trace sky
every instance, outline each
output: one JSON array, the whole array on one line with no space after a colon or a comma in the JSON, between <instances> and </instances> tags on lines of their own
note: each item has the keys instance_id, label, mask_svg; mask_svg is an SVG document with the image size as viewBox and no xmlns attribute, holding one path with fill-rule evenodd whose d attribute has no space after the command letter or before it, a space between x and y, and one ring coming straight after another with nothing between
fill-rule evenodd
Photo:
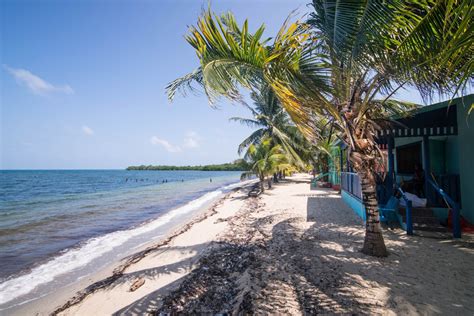
<instances>
[{"instance_id":1,"label":"sky","mask_svg":"<svg viewBox=\"0 0 474 316\"><path fill-rule=\"evenodd\" d=\"M51 0L2 0L0 4L1 35L0 96L0 169L118 169L133 165L163 164L188 165L229 162L238 158L237 146L252 130L228 119L233 116L249 116L249 112L242 106L224 101L218 102L218 109L212 109L204 95L178 96L172 104L167 100L165 89L167 83L195 69L200 64L193 49L184 39L189 26L195 24L199 15L208 4L207 0L106 1L74 0L69 1ZM266 26L265 36L274 36L290 12L296 9L299 17L309 11L308 1L292 0L216 0L211 2L212 9L217 13L232 11L241 24L248 17L250 29L254 30L263 22ZM420 103L419 96L412 91L404 92L405 99Z\"/></svg>"}]
</instances>

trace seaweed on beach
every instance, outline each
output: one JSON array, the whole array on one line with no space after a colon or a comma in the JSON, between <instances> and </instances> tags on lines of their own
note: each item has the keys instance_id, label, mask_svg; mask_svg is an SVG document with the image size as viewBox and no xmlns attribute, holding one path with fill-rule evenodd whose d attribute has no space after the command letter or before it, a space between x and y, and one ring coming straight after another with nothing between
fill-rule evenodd
<instances>
[{"instance_id":1,"label":"seaweed on beach","mask_svg":"<svg viewBox=\"0 0 474 316\"><path fill-rule=\"evenodd\" d=\"M178 289L170 293L163 301L162 307L154 313L155 315L172 314L183 312L188 313L230 313L233 309L235 304L234 299L239 293L238 279L255 261L254 246L227 244L223 243L210 253L199 260L199 268L188 278L180 285Z\"/></svg>"},{"instance_id":2,"label":"seaweed on beach","mask_svg":"<svg viewBox=\"0 0 474 316\"><path fill-rule=\"evenodd\" d=\"M217 209L231 193L227 193L224 197L213 204L208 211L189 222L161 241L141 251L136 253L125 259L123 263L116 267L113 271L112 275L106 278L96 282L90 285L84 289L78 292L66 302L62 305L56 308L50 315L57 315L69 308L82 302L85 298L102 289L104 289L110 286L124 276L125 270L133 264L138 262L150 254L169 244L173 239L189 230L194 225L217 213ZM236 188L231 192L234 192L241 188Z\"/></svg>"},{"instance_id":3,"label":"seaweed on beach","mask_svg":"<svg viewBox=\"0 0 474 316\"><path fill-rule=\"evenodd\" d=\"M247 288L247 284L243 284L242 280L248 278L248 272L256 268L259 263L256 255L263 244L255 243L255 236L258 231L249 226L245 234L241 234L247 214L251 210L257 211L262 206L257 199L247 199L245 208L227 220L230 226L226 234L198 262L198 266L180 285L177 289L171 292L163 299L161 307L155 311L155 315L164 315L181 313L192 314L212 313L225 314L236 312L251 313L252 309L252 300L249 296L251 291Z\"/></svg>"},{"instance_id":4,"label":"seaweed on beach","mask_svg":"<svg viewBox=\"0 0 474 316\"><path fill-rule=\"evenodd\" d=\"M213 248L199 260L197 268L187 276L177 289L169 293L162 301L161 307L154 311L154 315L193 314L233 314L278 313L291 314L295 313L314 314L335 311L339 313L346 313L359 308L349 299L336 294L345 285L341 278L338 264L317 258L306 260L314 247L319 247L314 238L314 232L305 234L297 228L299 220L293 219L283 220L286 216L278 214L266 216L259 215L264 205L257 199L247 199L245 207L227 220L229 227L226 234L221 237L218 247ZM275 227L274 222L280 223Z\"/></svg>"}]
</instances>

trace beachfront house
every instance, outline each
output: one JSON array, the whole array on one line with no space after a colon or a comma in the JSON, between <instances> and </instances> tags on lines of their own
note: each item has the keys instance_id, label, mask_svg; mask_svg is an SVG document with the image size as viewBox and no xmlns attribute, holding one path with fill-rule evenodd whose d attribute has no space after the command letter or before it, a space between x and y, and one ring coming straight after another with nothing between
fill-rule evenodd
<instances>
[{"instance_id":1,"label":"beachfront house","mask_svg":"<svg viewBox=\"0 0 474 316\"><path fill-rule=\"evenodd\" d=\"M454 222L454 232L456 236L456 226L474 222L474 186L472 182L474 178L474 113L468 116L468 109L474 102L474 93L453 100L420 107L411 117L395 119L398 123L378 132L376 138L380 148L387 158L386 177L380 177L377 187L378 204L385 207L388 203L394 210L392 219L399 222L402 227L410 233L414 230L446 231L446 227ZM352 171L347 158L347 150L344 144L340 143L340 164L341 194L346 203L363 219L365 219L365 210L361 201L362 197L358 175ZM401 194L403 190L409 197L417 196L410 207ZM402 206L396 203L392 196L398 193ZM462 217L456 222L458 209ZM401 187L402 191L396 190Z\"/></svg>"}]
</instances>

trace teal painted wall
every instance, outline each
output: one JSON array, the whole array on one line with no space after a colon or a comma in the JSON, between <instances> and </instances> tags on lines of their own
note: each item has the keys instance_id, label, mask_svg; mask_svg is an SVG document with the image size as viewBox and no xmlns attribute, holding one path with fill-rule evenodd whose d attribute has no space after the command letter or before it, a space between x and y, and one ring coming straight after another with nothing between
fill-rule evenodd
<instances>
[{"instance_id":1,"label":"teal painted wall","mask_svg":"<svg viewBox=\"0 0 474 316\"><path fill-rule=\"evenodd\" d=\"M429 152L431 167L431 171L435 174L444 174L446 173L445 162L446 161L445 154L446 154L445 149L445 142L444 140L440 140L430 139L429 142Z\"/></svg>"},{"instance_id":2,"label":"teal painted wall","mask_svg":"<svg viewBox=\"0 0 474 316\"><path fill-rule=\"evenodd\" d=\"M341 196L342 198L346 203L359 217L365 221L366 219L366 215L365 208L362 202L349 193L343 190L341 192Z\"/></svg>"},{"instance_id":3,"label":"teal painted wall","mask_svg":"<svg viewBox=\"0 0 474 316\"><path fill-rule=\"evenodd\" d=\"M458 145L459 141L457 136L430 136L430 158L433 172L440 174L460 174L459 161L459 150ZM395 147L401 146L417 142L422 141L422 137L407 137L405 138L395 138ZM411 178L411 175L397 175L397 182L400 182L402 179L407 180ZM395 166L395 172L398 173L396 159L396 153L394 150Z\"/></svg>"},{"instance_id":4,"label":"teal painted wall","mask_svg":"<svg viewBox=\"0 0 474 316\"><path fill-rule=\"evenodd\" d=\"M470 223L474 224L474 112L469 115L467 113L468 109L474 102L474 96L472 94L463 98L462 102L456 102L457 106L458 135L459 149L459 162L462 203L463 208L461 213Z\"/></svg>"},{"instance_id":5,"label":"teal painted wall","mask_svg":"<svg viewBox=\"0 0 474 316\"><path fill-rule=\"evenodd\" d=\"M447 138L446 136L445 147L445 169L447 174L459 174L459 157L458 138L455 136L448 136Z\"/></svg>"},{"instance_id":6,"label":"teal painted wall","mask_svg":"<svg viewBox=\"0 0 474 316\"><path fill-rule=\"evenodd\" d=\"M333 184L340 184L340 148L338 147L333 147L331 151L331 157L329 160L329 173L330 171L329 177L329 181Z\"/></svg>"},{"instance_id":7,"label":"teal painted wall","mask_svg":"<svg viewBox=\"0 0 474 316\"><path fill-rule=\"evenodd\" d=\"M448 216L449 210L446 208L432 208L432 210L435 216L439 219L440 223L447 223Z\"/></svg>"}]
</instances>

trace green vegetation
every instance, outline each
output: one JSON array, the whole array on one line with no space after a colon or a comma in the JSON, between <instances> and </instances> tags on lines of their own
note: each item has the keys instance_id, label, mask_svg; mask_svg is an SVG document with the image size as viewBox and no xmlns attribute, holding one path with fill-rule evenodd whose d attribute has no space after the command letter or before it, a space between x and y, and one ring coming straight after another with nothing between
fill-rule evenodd
<instances>
[{"instance_id":1,"label":"green vegetation","mask_svg":"<svg viewBox=\"0 0 474 316\"><path fill-rule=\"evenodd\" d=\"M162 170L183 170L206 171L246 171L249 167L247 163L244 160L240 159L231 163L219 164L192 166L179 166L157 165L156 166L150 165L130 166L125 169L127 170L157 170L155 171Z\"/></svg>"},{"instance_id":2,"label":"green vegetation","mask_svg":"<svg viewBox=\"0 0 474 316\"><path fill-rule=\"evenodd\" d=\"M280 171L284 171L286 169L291 169L292 167L288 162L288 156L281 145L272 146L272 138L265 138L257 145L251 144L246 152L245 159L249 164L250 170L242 174L241 178L246 178L253 174L255 174L260 180L260 187L263 192L264 186L265 177ZM271 185L271 179L268 182L270 189Z\"/></svg>"},{"instance_id":3,"label":"green vegetation","mask_svg":"<svg viewBox=\"0 0 474 316\"><path fill-rule=\"evenodd\" d=\"M336 137L347 145L352 168L359 173L367 219L363 253L376 256L386 256L387 252L381 230L375 190L376 165L384 165L383 158L374 138L376 131L386 127L392 115L408 115L415 105L393 98L402 87L415 87L426 100L436 93L450 96L462 89L472 80L474 68L474 29L471 24L474 17L474 10L470 0L434 0L408 1L398 0L372 1L358 0L349 2L334 0L313 0L312 5L314 10L307 20L293 23L286 21L274 39L263 38L264 24L251 34L246 20L240 28L231 12L220 16L207 11L199 18L196 26L191 28L186 39L195 50L201 65L189 74L170 83L167 88L169 99L173 99L177 91L184 93L195 85L203 87L211 103L222 97L238 102L242 101L241 88L247 88L254 92L270 88L295 125L311 144L320 144L318 151L322 154ZM243 146L254 143L255 135L244 141ZM279 145L277 137L272 137L274 143ZM262 145L264 141L256 141L256 146ZM272 145L263 151L271 152ZM286 154L292 155L287 147Z\"/></svg>"},{"instance_id":4,"label":"green vegetation","mask_svg":"<svg viewBox=\"0 0 474 316\"><path fill-rule=\"evenodd\" d=\"M312 160L312 146L303 136L292 122L290 118L270 87L265 86L258 92L252 92L251 97L254 102L253 107L245 104L252 114L253 118L232 117L231 120L257 129L239 145L238 150L239 154L248 149L244 158L252 167L254 164L254 157L248 153L257 150L269 151L271 147L278 146L280 153L285 155L285 164L293 166L301 170L305 168L307 163ZM283 171L278 168L273 168L275 171L273 175L273 181L277 182L283 175ZM266 145L263 144L264 140L270 143ZM258 175L259 171L254 173Z\"/></svg>"}]
</instances>

